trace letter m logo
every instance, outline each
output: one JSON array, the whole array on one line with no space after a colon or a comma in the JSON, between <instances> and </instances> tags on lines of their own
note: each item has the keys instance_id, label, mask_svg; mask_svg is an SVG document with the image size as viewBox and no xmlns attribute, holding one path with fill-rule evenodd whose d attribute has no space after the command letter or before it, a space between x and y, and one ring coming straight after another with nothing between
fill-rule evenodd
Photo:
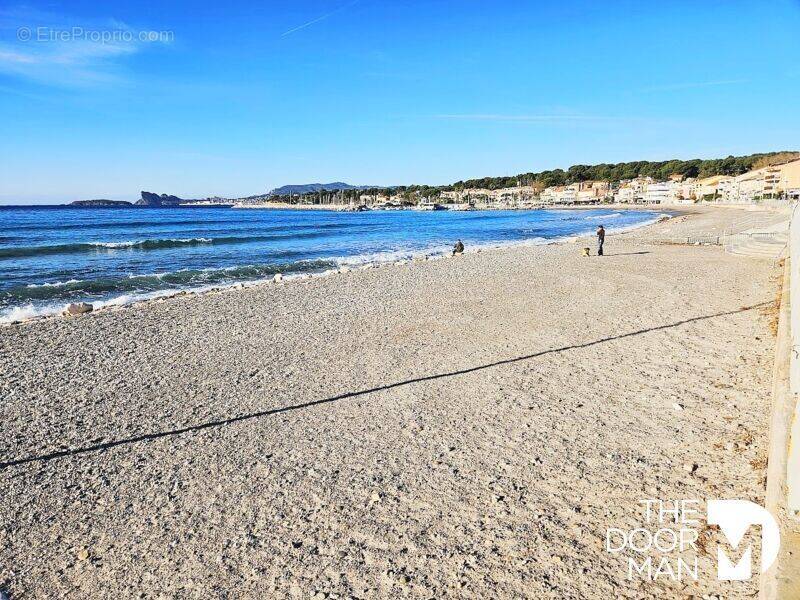
<instances>
[{"instance_id":1,"label":"letter m logo","mask_svg":"<svg viewBox=\"0 0 800 600\"><path fill-rule=\"evenodd\" d=\"M760 572L765 572L777 557L780 544L780 533L777 523L770 513L762 507L751 502L742 500L709 500L707 506L707 523L718 525L733 549L737 549L748 529L753 525L761 525L761 543L762 555ZM752 577L752 548L748 546L737 563L733 563L721 547L717 548L718 571L718 579L742 581Z\"/></svg>"}]
</instances>

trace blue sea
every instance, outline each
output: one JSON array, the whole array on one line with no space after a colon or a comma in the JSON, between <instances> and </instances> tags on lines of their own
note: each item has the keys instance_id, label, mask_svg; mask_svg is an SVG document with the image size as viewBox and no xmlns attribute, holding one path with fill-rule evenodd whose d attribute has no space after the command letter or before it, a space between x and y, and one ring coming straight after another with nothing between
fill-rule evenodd
<instances>
[{"instance_id":1,"label":"blue sea","mask_svg":"<svg viewBox=\"0 0 800 600\"><path fill-rule=\"evenodd\" d=\"M592 232L601 222L610 231L635 227L657 219L660 213L604 209L588 210L480 211L374 211L358 213L319 211L213 208L132 208L0 207L0 323L60 312L69 302L88 301L97 307L126 303L173 293L268 279L277 274L320 273L346 265L353 266L445 253L460 238L469 251L479 248L515 244L538 244Z\"/></svg>"}]
</instances>

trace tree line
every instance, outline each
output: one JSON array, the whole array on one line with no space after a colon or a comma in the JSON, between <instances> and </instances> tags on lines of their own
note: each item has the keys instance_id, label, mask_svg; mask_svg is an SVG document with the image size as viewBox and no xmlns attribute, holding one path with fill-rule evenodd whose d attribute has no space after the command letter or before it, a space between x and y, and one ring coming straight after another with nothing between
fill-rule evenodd
<instances>
[{"instance_id":1,"label":"tree line","mask_svg":"<svg viewBox=\"0 0 800 600\"><path fill-rule=\"evenodd\" d=\"M595 165L573 165L566 170L558 169L527 173L509 177L489 177L456 182L449 189L480 188L496 189L521 185L532 186L540 188L597 180L611 182L648 176L658 180L665 180L674 175L678 175L688 178L704 178L717 175L736 176L757 168L790 160L800 157L798 152L781 151L781 152L760 153L743 156L730 156L720 159L705 159L654 161L639 161L620 163L603 163Z\"/></svg>"},{"instance_id":2,"label":"tree line","mask_svg":"<svg viewBox=\"0 0 800 600\"><path fill-rule=\"evenodd\" d=\"M319 204L338 204L357 203L361 195L399 197L402 202L415 203L422 199L435 199L444 191L462 190L469 188L495 189L528 186L541 190L547 187L572 184L584 181L605 181L612 182L649 176L656 180L665 180L674 175L696 178L704 178L717 175L736 176L751 170L800 158L800 152L781 151L713 159L670 160L664 161L638 161L619 163L603 163L595 165L574 165L565 170L559 169L525 173L506 177L488 177L466 180L443 186L413 185L333 191L319 191L296 196L275 196L270 199L277 201Z\"/></svg>"}]
</instances>

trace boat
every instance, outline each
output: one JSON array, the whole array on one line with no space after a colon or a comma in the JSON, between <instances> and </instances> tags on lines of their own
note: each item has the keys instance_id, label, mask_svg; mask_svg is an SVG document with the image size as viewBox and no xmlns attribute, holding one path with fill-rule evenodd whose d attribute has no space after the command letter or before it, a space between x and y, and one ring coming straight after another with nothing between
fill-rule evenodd
<instances>
[{"instance_id":1,"label":"boat","mask_svg":"<svg viewBox=\"0 0 800 600\"><path fill-rule=\"evenodd\" d=\"M426 211L447 210L445 206L428 200L421 201L416 207L417 210Z\"/></svg>"}]
</instances>

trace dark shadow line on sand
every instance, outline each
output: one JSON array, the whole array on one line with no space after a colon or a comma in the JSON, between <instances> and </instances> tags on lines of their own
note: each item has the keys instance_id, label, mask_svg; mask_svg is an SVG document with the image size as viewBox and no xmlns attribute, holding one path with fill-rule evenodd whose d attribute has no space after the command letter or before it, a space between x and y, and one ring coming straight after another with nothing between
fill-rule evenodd
<instances>
[{"instance_id":1,"label":"dark shadow line on sand","mask_svg":"<svg viewBox=\"0 0 800 600\"><path fill-rule=\"evenodd\" d=\"M390 390L401 386L471 373L485 369L524 361L550 354L556 354L570 350L586 348L605 343L647 333L669 329L691 323L735 314L767 306L769 302L757 304L730 311L688 318L677 322L652 327L578 344L545 350L535 353L444 373L423 376L363 390L348 392L327 398L289 406L276 408L184 427L176 429L146 434L74 449L64 450L36 456L32 456L0 462L0 470L15 466L36 462L46 462L55 459L98 451L103 451L119 446L131 444L208 429L312 407L382 391Z\"/></svg>"}]
</instances>

